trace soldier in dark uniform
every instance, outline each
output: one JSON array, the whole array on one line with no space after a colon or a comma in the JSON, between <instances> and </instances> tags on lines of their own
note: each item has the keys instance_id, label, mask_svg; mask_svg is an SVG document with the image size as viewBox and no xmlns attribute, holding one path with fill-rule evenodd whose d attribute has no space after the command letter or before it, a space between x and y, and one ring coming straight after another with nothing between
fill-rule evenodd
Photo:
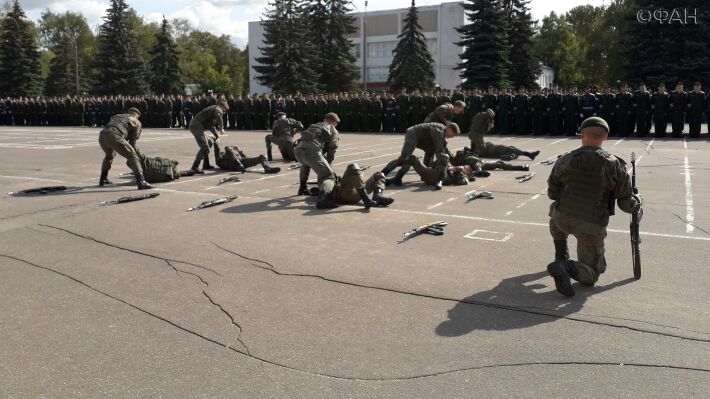
<instances>
[{"instance_id":1,"label":"soldier in dark uniform","mask_svg":"<svg viewBox=\"0 0 710 399\"><path fill-rule=\"evenodd\" d=\"M254 126L254 120L253 116L254 110L254 102L252 98L245 94L243 98L244 120L244 130L251 130L255 129Z\"/></svg>"},{"instance_id":2,"label":"soldier in dark uniform","mask_svg":"<svg viewBox=\"0 0 710 399\"><path fill-rule=\"evenodd\" d=\"M383 104L379 95L375 95L371 100L368 105L369 121L369 127L368 131L378 133L382 131L383 113Z\"/></svg>"},{"instance_id":3,"label":"soldier in dark uniform","mask_svg":"<svg viewBox=\"0 0 710 399\"><path fill-rule=\"evenodd\" d=\"M574 279L587 286L593 286L607 266L604 254L604 241L607 235L606 228L616 200L621 210L628 213L637 212L641 206L641 199L632 192L631 180L626 170L625 162L602 149L602 143L607 139L609 130L608 124L601 118L592 117L583 121L581 127L582 147L561 156L555 164L548 180L548 197L554 201L550 208L550 230L555 246L555 261L547 266L548 273L554 278L556 290L566 296L573 296L575 292L570 279ZM577 240L578 261L570 260L567 239L572 234Z\"/></svg>"},{"instance_id":4,"label":"soldier in dark uniform","mask_svg":"<svg viewBox=\"0 0 710 399\"><path fill-rule=\"evenodd\" d=\"M191 96L188 96L183 102L183 106L182 110L185 121L185 125L183 126L187 129L188 128L192 118L193 114L193 100Z\"/></svg>"},{"instance_id":5,"label":"soldier in dark uniform","mask_svg":"<svg viewBox=\"0 0 710 399\"><path fill-rule=\"evenodd\" d=\"M610 87L605 86L604 93L600 95L599 102L599 116L607 122L610 127L610 131L609 136L618 134L615 119L616 102L615 95L612 91Z\"/></svg>"},{"instance_id":6,"label":"soldier in dark uniform","mask_svg":"<svg viewBox=\"0 0 710 399\"><path fill-rule=\"evenodd\" d=\"M183 127L184 123L182 114L183 108L184 103L182 97L178 95L174 95L172 100L171 117L171 127Z\"/></svg>"},{"instance_id":7,"label":"soldier in dark uniform","mask_svg":"<svg viewBox=\"0 0 710 399\"><path fill-rule=\"evenodd\" d=\"M484 100L480 93L480 90L476 88L471 91L466 97L466 108L463 119L464 119L463 123L459 125L463 132L469 130L471 121L473 117L483 109L483 104Z\"/></svg>"},{"instance_id":8,"label":"soldier in dark uniform","mask_svg":"<svg viewBox=\"0 0 710 399\"><path fill-rule=\"evenodd\" d=\"M316 118L317 112L317 103L316 99L313 95L309 95L307 99L306 106L306 113L305 117L304 126L309 126L319 119Z\"/></svg>"},{"instance_id":9,"label":"soldier in dark uniform","mask_svg":"<svg viewBox=\"0 0 710 399\"><path fill-rule=\"evenodd\" d=\"M700 82L695 82L693 86L693 91L688 94L688 111L687 116L689 127L689 136L692 138L697 138L700 136L702 119L703 114L707 107L707 99L705 93L700 90L701 86Z\"/></svg>"},{"instance_id":10,"label":"soldier in dark uniform","mask_svg":"<svg viewBox=\"0 0 710 399\"><path fill-rule=\"evenodd\" d=\"M532 119L532 130L535 135L543 135L545 132L545 128L544 124L547 106L545 97L540 90L535 90L533 95L531 99Z\"/></svg>"},{"instance_id":11,"label":"soldier in dark uniform","mask_svg":"<svg viewBox=\"0 0 710 399\"><path fill-rule=\"evenodd\" d=\"M486 94L483 95L484 103L481 111L485 109L491 109L496 114L499 112L498 107L498 98L497 93L495 88L491 86L487 90ZM499 132L499 127L494 125L490 132L493 134ZM478 114L474 114L474 116Z\"/></svg>"},{"instance_id":12,"label":"soldier in dark uniform","mask_svg":"<svg viewBox=\"0 0 710 399\"><path fill-rule=\"evenodd\" d=\"M448 103L452 103L452 100L447 91L443 90L444 91L440 90L437 96L437 106L442 105Z\"/></svg>"},{"instance_id":13,"label":"soldier in dark uniform","mask_svg":"<svg viewBox=\"0 0 710 399\"><path fill-rule=\"evenodd\" d=\"M638 136L645 136L650 133L652 116L651 111L652 94L647 89L645 83L641 83L639 87L639 91L634 94L634 103L636 118L636 130Z\"/></svg>"},{"instance_id":14,"label":"soldier in dark uniform","mask_svg":"<svg viewBox=\"0 0 710 399\"><path fill-rule=\"evenodd\" d=\"M530 106L530 99L524 87L521 86L517 94L514 98L513 109L514 119L514 130L516 134L521 135L529 134L528 121L528 114Z\"/></svg>"},{"instance_id":15,"label":"soldier in dark uniform","mask_svg":"<svg viewBox=\"0 0 710 399\"><path fill-rule=\"evenodd\" d=\"M234 128L240 130L244 130L244 104L243 100L241 96L237 95L234 100L234 115L235 119L234 124L235 122ZM231 106L230 109L231 111Z\"/></svg>"},{"instance_id":16,"label":"soldier in dark uniform","mask_svg":"<svg viewBox=\"0 0 710 399\"><path fill-rule=\"evenodd\" d=\"M352 126L351 111L352 111L350 99L348 93L342 93L337 99L336 97L337 106L334 111L340 118L342 122L338 125L341 126L341 131L352 131Z\"/></svg>"},{"instance_id":17,"label":"soldier in dark uniform","mask_svg":"<svg viewBox=\"0 0 710 399\"><path fill-rule=\"evenodd\" d=\"M316 104L314 114L314 120L318 120L323 117L327 112L328 114L328 106L327 102L323 96L324 95L318 95L316 99Z\"/></svg>"},{"instance_id":18,"label":"soldier in dark uniform","mask_svg":"<svg viewBox=\"0 0 710 399\"><path fill-rule=\"evenodd\" d=\"M551 135L558 135L562 133L563 129L563 123L562 118L564 106L564 100L562 94L559 93L557 84L552 86L552 92L547 95L547 99L546 101L547 105L546 109L548 117L548 129Z\"/></svg>"},{"instance_id":19,"label":"soldier in dark uniform","mask_svg":"<svg viewBox=\"0 0 710 399\"><path fill-rule=\"evenodd\" d=\"M402 133L406 131L410 124L410 98L406 91L404 88L396 98L396 102L397 124L396 131Z\"/></svg>"},{"instance_id":20,"label":"soldier in dark uniform","mask_svg":"<svg viewBox=\"0 0 710 399\"><path fill-rule=\"evenodd\" d=\"M496 121L496 125L498 125L498 130L500 134L512 134L512 123L513 101L513 97L510 93L510 89L507 88L502 90L503 92L497 96L498 104L498 111L495 115Z\"/></svg>"},{"instance_id":21,"label":"soldier in dark uniform","mask_svg":"<svg viewBox=\"0 0 710 399\"><path fill-rule=\"evenodd\" d=\"M658 88L658 92L652 96L651 105L654 123L654 133L655 137L663 137L666 135L667 125L667 117L670 107L670 97L666 90L665 83L661 83Z\"/></svg>"},{"instance_id":22,"label":"soldier in dark uniform","mask_svg":"<svg viewBox=\"0 0 710 399\"><path fill-rule=\"evenodd\" d=\"M410 111L409 119L407 122L407 126L405 126L404 131L410 126L417 124L422 122L424 118L423 107L423 99L419 91L417 90L409 97Z\"/></svg>"},{"instance_id":23,"label":"soldier in dark uniform","mask_svg":"<svg viewBox=\"0 0 710 399\"><path fill-rule=\"evenodd\" d=\"M588 85L585 89L585 93L580 99L581 116L583 120L584 119L594 116L597 116L598 112L599 101L596 95L592 91L592 87Z\"/></svg>"},{"instance_id":24,"label":"soldier in dark uniform","mask_svg":"<svg viewBox=\"0 0 710 399\"><path fill-rule=\"evenodd\" d=\"M572 87L563 98L564 124L564 131L569 136L575 135L577 133L579 117L581 112L579 98L576 92L576 88Z\"/></svg>"},{"instance_id":25,"label":"soldier in dark uniform","mask_svg":"<svg viewBox=\"0 0 710 399\"><path fill-rule=\"evenodd\" d=\"M435 110L438 105L437 97L433 95L432 91L427 91L423 98L423 116L424 118L428 115Z\"/></svg>"},{"instance_id":26,"label":"soldier in dark uniform","mask_svg":"<svg viewBox=\"0 0 710 399\"><path fill-rule=\"evenodd\" d=\"M370 104L372 100L367 92L363 94L360 100L360 110L359 108L360 116L360 132L369 132L370 127L371 125L369 109L370 109Z\"/></svg>"},{"instance_id":27,"label":"soldier in dark uniform","mask_svg":"<svg viewBox=\"0 0 710 399\"><path fill-rule=\"evenodd\" d=\"M633 134L634 131L635 119L633 112L633 95L628 92L628 85L623 85L620 92L616 97L617 124L620 135L625 137Z\"/></svg>"},{"instance_id":28,"label":"soldier in dark uniform","mask_svg":"<svg viewBox=\"0 0 710 399\"><path fill-rule=\"evenodd\" d=\"M306 100L304 96L303 95L299 95L295 101L295 109L294 114L296 119L303 122L305 125L306 111Z\"/></svg>"},{"instance_id":29,"label":"soldier in dark uniform","mask_svg":"<svg viewBox=\"0 0 710 399\"><path fill-rule=\"evenodd\" d=\"M136 180L138 190L155 188L154 186L146 182L143 173L140 163L135 150L136 143L140 135L142 127L139 121L140 112L137 108L130 107L127 114L118 114L112 117L108 124L102 129L99 135L99 144L105 154L102 164L99 185L102 186L112 183L108 180L108 173L110 169L116 153L127 159L127 164L133 172Z\"/></svg>"},{"instance_id":30,"label":"soldier in dark uniform","mask_svg":"<svg viewBox=\"0 0 710 399\"><path fill-rule=\"evenodd\" d=\"M392 93L389 93L384 103L383 108L384 119L383 128L383 132L391 133L397 131L397 123L398 119L397 110L397 101Z\"/></svg>"}]
</instances>

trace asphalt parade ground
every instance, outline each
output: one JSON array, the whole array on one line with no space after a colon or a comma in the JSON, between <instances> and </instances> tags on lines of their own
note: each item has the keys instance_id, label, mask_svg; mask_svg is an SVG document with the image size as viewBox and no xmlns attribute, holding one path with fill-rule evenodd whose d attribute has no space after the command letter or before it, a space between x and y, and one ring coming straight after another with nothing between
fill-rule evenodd
<instances>
[{"instance_id":1,"label":"asphalt parade ground","mask_svg":"<svg viewBox=\"0 0 710 399\"><path fill-rule=\"evenodd\" d=\"M638 185L646 204L641 227L643 274L639 281L633 279L629 233L630 216L617 209L606 241L608 269L594 289L575 284L576 297L559 296L545 268L555 254L548 227L547 177L552 166L540 163L579 146L577 137L489 136L490 141L543 152L530 165L536 176L521 184L514 178L526 173L497 171L466 186L448 186L438 192L421 184L412 170L402 186L386 189L396 202L388 208L345 206L326 211L315 210L313 198L296 197L299 170L290 170L274 150L279 175L263 175L258 167L240 175L241 182L216 185L228 173L217 170L157 185L158 198L104 207L98 203L137 193L124 159L118 155L109 176L114 186L97 188L102 153L96 128L2 128L0 137L0 398L550 398L705 398L710 390L710 165L710 143L705 139L610 138L604 148L627 159L632 151L638 155ZM350 162L371 166L372 173L398 155L404 136L389 134L343 134L333 167L340 174ZM188 169L198 148L188 130L145 129L138 144L144 154L178 159L181 169ZM264 154L264 132L226 132L221 145L239 144L248 155ZM402 242L403 232L438 219L448 223L443 236L422 235ZM67 191L30 196L8 196L8 192L53 185L68 185ZM232 203L188 213L186 208L229 195L239 195ZM474 191L491 191L495 199L467 200ZM451 151L468 144L464 136L449 141Z\"/></svg>"}]
</instances>

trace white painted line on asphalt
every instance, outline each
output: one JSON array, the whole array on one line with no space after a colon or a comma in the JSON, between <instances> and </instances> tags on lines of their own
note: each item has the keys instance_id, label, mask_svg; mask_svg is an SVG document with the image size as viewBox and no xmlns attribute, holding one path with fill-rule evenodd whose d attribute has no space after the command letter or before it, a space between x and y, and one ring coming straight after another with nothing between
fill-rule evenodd
<instances>
[{"instance_id":1,"label":"white painted line on asphalt","mask_svg":"<svg viewBox=\"0 0 710 399\"><path fill-rule=\"evenodd\" d=\"M63 183L65 181L59 180L48 179L42 178L30 177L18 176L14 176L0 175L0 178L17 179L37 180L55 182Z\"/></svg>"},{"instance_id":2,"label":"white painted line on asphalt","mask_svg":"<svg viewBox=\"0 0 710 399\"><path fill-rule=\"evenodd\" d=\"M621 138L621 139L615 142L612 146L612 148L614 148L618 145L623 141L625 140L625 138Z\"/></svg>"},{"instance_id":3,"label":"white painted line on asphalt","mask_svg":"<svg viewBox=\"0 0 710 399\"><path fill-rule=\"evenodd\" d=\"M511 210L505 213L506 216L510 216L514 211L523 207L528 203L537 199L543 194L547 191L547 187L540 192L534 195L528 199L519 204L515 209L516 210Z\"/></svg>"},{"instance_id":4,"label":"white painted line on asphalt","mask_svg":"<svg viewBox=\"0 0 710 399\"><path fill-rule=\"evenodd\" d=\"M270 189L262 189L264 190L260 190L250 193L250 195L253 195L262 193L267 192L272 190Z\"/></svg>"},{"instance_id":5,"label":"white painted line on asphalt","mask_svg":"<svg viewBox=\"0 0 710 399\"><path fill-rule=\"evenodd\" d=\"M502 242L506 242L513 237L513 233L506 233L484 230L477 229L465 235L464 234L464 238L481 240L489 241Z\"/></svg>"},{"instance_id":6,"label":"white painted line on asphalt","mask_svg":"<svg viewBox=\"0 0 710 399\"><path fill-rule=\"evenodd\" d=\"M687 143L687 139L684 138L683 142L684 148L685 149L687 149L688 148Z\"/></svg>"},{"instance_id":7,"label":"white painted line on asphalt","mask_svg":"<svg viewBox=\"0 0 710 399\"><path fill-rule=\"evenodd\" d=\"M685 183L686 193L685 197L686 209L686 233L691 235L694 231L694 213L693 202L692 189L690 168L689 161L687 155L684 158L684 164L683 168L685 177Z\"/></svg>"},{"instance_id":8,"label":"white painted line on asphalt","mask_svg":"<svg viewBox=\"0 0 710 399\"><path fill-rule=\"evenodd\" d=\"M488 222L540 227L549 228L549 223L527 222L512 220L487 218L481 217L461 215L436 213L432 212L406 210L402 210L390 208L378 208L378 211L412 214L440 217L445 217L461 219L483 221ZM647 232L642 232L639 234L646 236L650 236L668 238L674 238L687 240L706 241L710 241L710 237L702 237L683 235L659 233ZM629 230L607 229L607 231L612 233L629 234Z\"/></svg>"},{"instance_id":9,"label":"white painted line on asphalt","mask_svg":"<svg viewBox=\"0 0 710 399\"><path fill-rule=\"evenodd\" d=\"M160 191L172 192L179 193L201 195L222 196L226 195L224 194L212 193L198 192L186 191L169 189L161 188L155 188L155 190Z\"/></svg>"},{"instance_id":10,"label":"white painted line on asphalt","mask_svg":"<svg viewBox=\"0 0 710 399\"><path fill-rule=\"evenodd\" d=\"M564 141L567 141L567 139L560 139L545 145L545 147L551 146Z\"/></svg>"},{"instance_id":11,"label":"white painted line on asphalt","mask_svg":"<svg viewBox=\"0 0 710 399\"><path fill-rule=\"evenodd\" d=\"M444 202L439 202L435 204L427 207L427 209L431 210L432 209L436 208L444 204Z\"/></svg>"}]
</instances>

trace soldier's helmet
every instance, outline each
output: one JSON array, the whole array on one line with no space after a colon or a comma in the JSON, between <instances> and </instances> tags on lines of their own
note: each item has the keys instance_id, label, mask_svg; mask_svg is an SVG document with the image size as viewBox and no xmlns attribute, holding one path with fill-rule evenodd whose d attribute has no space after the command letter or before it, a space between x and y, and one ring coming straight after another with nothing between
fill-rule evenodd
<instances>
[{"instance_id":1,"label":"soldier's helmet","mask_svg":"<svg viewBox=\"0 0 710 399\"><path fill-rule=\"evenodd\" d=\"M140 110L134 107L129 107L127 111L129 113L136 113L139 118L141 114Z\"/></svg>"},{"instance_id":2,"label":"soldier's helmet","mask_svg":"<svg viewBox=\"0 0 710 399\"><path fill-rule=\"evenodd\" d=\"M352 163L347 166L344 176L353 176L361 174L362 171L357 163Z\"/></svg>"},{"instance_id":3,"label":"soldier's helmet","mask_svg":"<svg viewBox=\"0 0 710 399\"><path fill-rule=\"evenodd\" d=\"M490 109L486 109L486 113L488 113L491 118L495 118L495 113L492 109L488 108Z\"/></svg>"}]
</instances>

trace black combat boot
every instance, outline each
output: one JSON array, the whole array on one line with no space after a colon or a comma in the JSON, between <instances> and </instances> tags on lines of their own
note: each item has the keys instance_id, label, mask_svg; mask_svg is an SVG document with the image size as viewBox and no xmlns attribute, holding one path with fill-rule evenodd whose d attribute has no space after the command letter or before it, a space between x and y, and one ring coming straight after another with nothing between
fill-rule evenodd
<instances>
[{"instance_id":1,"label":"black combat boot","mask_svg":"<svg viewBox=\"0 0 710 399\"><path fill-rule=\"evenodd\" d=\"M266 142L267 160L269 161L273 161L272 154L272 147L271 143L267 142Z\"/></svg>"},{"instance_id":2,"label":"black combat boot","mask_svg":"<svg viewBox=\"0 0 710 399\"><path fill-rule=\"evenodd\" d=\"M211 165L209 159L209 157L205 157L203 163L203 170L211 170L215 169L214 166Z\"/></svg>"},{"instance_id":3,"label":"black combat boot","mask_svg":"<svg viewBox=\"0 0 710 399\"><path fill-rule=\"evenodd\" d=\"M300 183L297 195L301 196L302 195L309 196L310 194L310 192L307 186L307 181L300 181Z\"/></svg>"},{"instance_id":4,"label":"black combat boot","mask_svg":"<svg viewBox=\"0 0 710 399\"><path fill-rule=\"evenodd\" d=\"M192 170L188 170L180 171L179 174L182 177L189 176L193 176L195 175L195 171L191 169Z\"/></svg>"},{"instance_id":5,"label":"black combat boot","mask_svg":"<svg viewBox=\"0 0 710 399\"><path fill-rule=\"evenodd\" d=\"M101 172L99 183L99 186L109 185L113 183L112 182L108 180L108 172Z\"/></svg>"},{"instance_id":6,"label":"black combat boot","mask_svg":"<svg viewBox=\"0 0 710 399\"><path fill-rule=\"evenodd\" d=\"M365 208L365 209L369 209L369 208L374 206L378 206L377 202L376 202L369 198L365 189L366 188L358 188L357 191L362 201Z\"/></svg>"},{"instance_id":7,"label":"black combat boot","mask_svg":"<svg viewBox=\"0 0 710 399\"><path fill-rule=\"evenodd\" d=\"M265 174L273 174L281 172L281 168L277 167L271 167L266 159L262 157L261 162Z\"/></svg>"},{"instance_id":8,"label":"black combat boot","mask_svg":"<svg viewBox=\"0 0 710 399\"><path fill-rule=\"evenodd\" d=\"M330 194L326 194L326 193L321 191L318 196L318 200L316 202L316 208L319 209L331 209L339 207L331 197Z\"/></svg>"},{"instance_id":9,"label":"black combat boot","mask_svg":"<svg viewBox=\"0 0 710 399\"><path fill-rule=\"evenodd\" d=\"M142 173L134 173L134 174L136 181L137 187L139 190L150 189L151 189L155 188L155 186L147 182L144 177Z\"/></svg>"},{"instance_id":10,"label":"black combat boot","mask_svg":"<svg viewBox=\"0 0 710 399\"><path fill-rule=\"evenodd\" d=\"M434 186L434 190L441 190L443 187L443 183L444 182L441 181L437 182Z\"/></svg>"},{"instance_id":11,"label":"black combat boot","mask_svg":"<svg viewBox=\"0 0 710 399\"><path fill-rule=\"evenodd\" d=\"M540 153L539 149L538 151L530 152L524 152L521 154L533 160L540 154Z\"/></svg>"},{"instance_id":12,"label":"black combat boot","mask_svg":"<svg viewBox=\"0 0 710 399\"><path fill-rule=\"evenodd\" d=\"M377 188L374 191L372 199L377 203L377 206L387 206L391 205L394 201L394 199L389 197L385 197L382 195L384 190Z\"/></svg>"},{"instance_id":13,"label":"black combat boot","mask_svg":"<svg viewBox=\"0 0 710 399\"><path fill-rule=\"evenodd\" d=\"M569 252L566 240L554 240L555 250L555 261L551 263L547 266L548 273L553 277L557 291L566 296L571 297L575 295L575 292L571 284L571 278L576 276L576 268L568 262L569 256Z\"/></svg>"},{"instance_id":14,"label":"black combat boot","mask_svg":"<svg viewBox=\"0 0 710 399\"><path fill-rule=\"evenodd\" d=\"M202 158L198 155L192 165L191 170L196 174L204 174L204 172L203 171L199 169L200 163L202 162Z\"/></svg>"},{"instance_id":15,"label":"black combat boot","mask_svg":"<svg viewBox=\"0 0 710 399\"><path fill-rule=\"evenodd\" d=\"M473 176L479 178L483 177L483 178L491 176L489 171L480 170L478 171L473 172Z\"/></svg>"}]
</instances>

